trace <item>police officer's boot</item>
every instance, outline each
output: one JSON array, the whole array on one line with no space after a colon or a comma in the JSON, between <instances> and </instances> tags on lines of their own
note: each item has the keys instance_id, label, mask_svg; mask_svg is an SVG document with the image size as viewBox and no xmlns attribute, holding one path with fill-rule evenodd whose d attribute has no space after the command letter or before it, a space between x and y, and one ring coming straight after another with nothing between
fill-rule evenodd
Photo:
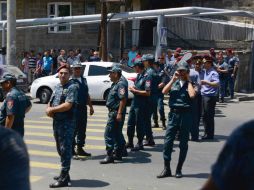
<instances>
[{"instance_id":1,"label":"police officer's boot","mask_svg":"<svg viewBox=\"0 0 254 190\"><path fill-rule=\"evenodd\" d=\"M157 178L158 178L172 177L172 175L170 167L170 162L168 161L164 161L164 168L162 172L160 172L162 173L158 175Z\"/></svg>"},{"instance_id":2,"label":"police officer's boot","mask_svg":"<svg viewBox=\"0 0 254 190\"><path fill-rule=\"evenodd\" d=\"M122 161L122 149L119 150L118 148L115 152L115 155L113 156L114 160Z\"/></svg>"},{"instance_id":3,"label":"police officer's boot","mask_svg":"<svg viewBox=\"0 0 254 190\"><path fill-rule=\"evenodd\" d=\"M128 152L125 146L122 151L122 157L128 157Z\"/></svg>"},{"instance_id":4,"label":"police officer's boot","mask_svg":"<svg viewBox=\"0 0 254 190\"><path fill-rule=\"evenodd\" d=\"M114 163L113 152L114 151L109 151L108 150L107 155L101 162L100 160L100 164L105 164Z\"/></svg>"},{"instance_id":5,"label":"police officer's boot","mask_svg":"<svg viewBox=\"0 0 254 190\"><path fill-rule=\"evenodd\" d=\"M155 144L153 137L152 135L151 137L146 139L144 143L144 146L154 146Z\"/></svg>"},{"instance_id":6,"label":"police officer's boot","mask_svg":"<svg viewBox=\"0 0 254 190\"><path fill-rule=\"evenodd\" d=\"M178 165L177 165L175 177L178 178L182 178L183 177L182 173L182 169L183 163L182 162L178 162Z\"/></svg>"},{"instance_id":7,"label":"police officer's boot","mask_svg":"<svg viewBox=\"0 0 254 190\"><path fill-rule=\"evenodd\" d=\"M125 146L128 150L128 148L131 148L129 149L134 148L133 139L134 138L129 138L128 136L128 141Z\"/></svg>"},{"instance_id":8,"label":"police officer's boot","mask_svg":"<svg viewBox=\"0 0 254 190\"><path fill-rule=\"evenodd\" d=\"M144 150L143 143L140 139L137 144L136 144L134 148L131 149L131 151L137 151Z\"/></svg>"},{"instance_id":9,"label":"police officer's boot","mask_svg":"<svg viewBox=\"0 0 254 190\"><path fill-rule=\"evenodd\" d=\"M154 120L154 126L153 124L152 128L159 128L158 120Z\"/></svg>"},{"instance_id":10,"label":"police officer's boot","mask_svg":"<svg viewBox=\"0 0 254 190\"><path fill-rule=\"evenodd\" d=\"M71 184L69 173L68 171L61 171L61 173L56 182L49 185L50 188L54 188L65 187L72 185ZM55 176L54 180L56 178Z\"/></svg>"},{"instance_id":11,"label":"police officer's boot","mask_svg":"<svg viewBox=\"0 0 254 190\"><path fill-rule=\"evenodd\" d=\"M77 149L77 155L80 156L85 156L90 157L91 155L91 154L84 151L82 147L83 146L78 146Z\"/></svg>"},{"instance_id":12,"label":"police officer's boot","mask_svg":"<svg viewBox=\"0 0 254 190\"><path fill-rule=\"evenodd\" d=\"M162 129L165 130L166 130L166 120L164 118L162 121Z\"/></svg>"}]
</instances>

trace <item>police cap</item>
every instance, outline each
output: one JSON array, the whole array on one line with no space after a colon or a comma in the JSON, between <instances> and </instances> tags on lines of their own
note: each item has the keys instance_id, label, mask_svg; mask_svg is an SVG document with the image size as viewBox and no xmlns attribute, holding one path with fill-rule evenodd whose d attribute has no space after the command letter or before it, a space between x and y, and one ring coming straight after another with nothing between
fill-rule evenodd
<instances>
[{"instance_id":1,"label":"police cap","mask_svg":"<svg viewBox=\"0 0 254 190\"><path fill-rule=\"evenodd\" d=\"M67 64L63 64L62 66L58 67L57 72L61 71L60 70L64 68L68 70L70 73L70 66Z\"/></svg>"},{"instance_id":2,"label":"police cap","mask_svg":"<svg viewBox=\"0 0 254 190\"><path fill-rule=\"evenodd\" d=\"M15 76L15 75L9 73L5 74L2 78L1 76L0 83L3 83L7 81L16 81L17 80Z\"/></svg>"},{"instance_id":3,"label":"police cap","mask_svg":"<svg viewBox=\"0 0 254 190\"><path fill-rule=\"evenodd\" d=\"M143 60L141 61L149 61L154 62L154 56L151 54L144 54L141 59Z\"/></svg>"},{"instance_id":4,"label":"police cap","mask_svg":"<svg viewBox=\"0 0 254 190\"><path fill-rule=\"evenodd\" d=\"M141 67L145 67L144 66L142 62L142 59L141 58L137 58L134 60L133 67L137 66Z\"/></svg>"},{"instance_id":5,"label":"police cap","mask_svg":"<svg viewBox=\"0 0 254 190\"><path fill-rule=\"evenodd\" d=\"M182 70L188 71L189 70L189 66L187 62L186 61L182 61L178 63L177 66L177 71Z\"/></svg>"},{"instance_id":6,"label":"police cap","mask_svg":"<svg viewBox=\"0 0 254 190\"><path fill-rule=\"evenodd\" d=\"M82 68L82 65L80 61L74 61L74 64L73 62L72 68Z\"/></svg>"},{"instance_id":7,"label":"police cap","mask_svg":"<svg viewBox=\"0 0 254 190\"><path fill-rule=\"evenodd\" d=\"M120 73L122 72L122 70L119 66L115 65L111 68L113 69L108 70L109 72Z\"/></svg>"},{"instance_id":8,"label":"police cap","mask_svg":"<svg viewBox=\"0 0 254 190\"><path fill-rule=\"evenodd\" d=\"M203 59L203 63L213 63L213 61L212 57L208 55L204 55Z\"/></svg>"}]
</instances>

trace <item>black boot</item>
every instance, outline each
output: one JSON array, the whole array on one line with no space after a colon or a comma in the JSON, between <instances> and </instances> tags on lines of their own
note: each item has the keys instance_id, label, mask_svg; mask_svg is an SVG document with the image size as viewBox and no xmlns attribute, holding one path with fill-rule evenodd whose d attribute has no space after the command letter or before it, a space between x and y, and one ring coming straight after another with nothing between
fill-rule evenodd
<instances>
[{"instance_id":1,"label":"black boot","mask_svg":"<svg viewBox=\"0 0 254 190\"><path fill-rule=\"evenodd\" d=\"M112 151L108 151L107 154L107 155L101 162L100 160L100 164L105 164L114 163L113 152Z\"/></svg>"},{"instance_id":2,"label":"black boot","mask_svg":"<svg viewBox=\"0 0 254 190\"><path fill-rule=\"evenodd\" d=\"M85 156L90 157L91 155L91 154L84 151L82 147L83 146L78 146L77 149L77 155L80 156Z\"/></svg>"},{"instance_id":3,"label":"black boot","mask_svg":"<svg viewBox=\"0 0 254 190\"><path fill-rule=\"evenodd\" d=\"M172 177L172 175L170 167L170 162L168 161L164 161L164 168L162 172L160 172L162 173L158 175L157 178L158 178Z\"/></svg>"},{"instance_id":4,"label":"black boot","mask_svg":"<svg viewBox=\"0 0 254 190\"><path fill-rule=\"evenodd\" d=\"M183 176L182 171L182 167L183 163L178 163L176 170L176 172L175 177L178 178L182 178Z\"/></svg>"},{"instance_id":5,"label":"black boot","mask_svg":"<svg viewBox=\"0 0 254 190\"><path fill-rule=\"evenodd\" d=\"M162 129L165 130L166 130L166 120L164 118L162 121Z\"/></svg>"},{"instance_id":6,"label":"black boot","mask_svg":"<svg viewBox=\"0 0 254 190\"><path fill-rule=\"evenodd\" d=\"M155 144L153 137L154 136L151 137L146 140L145 141L143 145L146 146L154 146Z\"/></svg>"},{"instance_id":7,"label":"black boot","mask_svg":"<svg viewBox=\"0 0 254 190\"><path fill-rule=\"evenodd\" d=\"M61 171L61 172L60 176L56 177L53 177L55 178L53 179L58 178L56 182L49 185L50 188L54 188L65 187L72 185L71 184L69 173L68 171Z\"/></svg>"},{"instance_id":8,"label":"black boot","mask_svg":"<svg viewBox=\"0 0 254 190\"><path fill-rule=\"evenodd\" d=\"M154 126L153 124L152 128L159 128L159 126L158 121L154 121Z\"/></svg>"},{"instance_id":9,"label":"black boot","mask_svg":"<svg viewBox=\"0 0 254 190\"><path fill-rule=\"evenodd\" d=\"M122 157L128 157L128 152L126 148L124 146L122 153Z\"/></svg>"},{"instance_id":10,"label":"black boot","mask_svg":"<svg viewBox=\"0 0 254 190\"><path fill-rule=\"evenodd\" d=\"M113 157L114 160L122 161L122 151L123 151L121 148L120 150L116 150L115 153L115 155Z\"/></svg>"},{"instance_id":11,"label":"black boot","mask_svg":"<svg viewBox=\"0 0 254 190\"><path fill-rule=\"evenodd\" d=\"M141 141L137 143L134 148L131 149L131 151L137 151L144 150L143 143Z\"/></svg>"},{"instance_id":12,"label":"black boot","mask_svg":"<svg viewBox=\"0 0 254 190\"><path fill-rule=\"evenodd\" d=\"M130 149L134 148L133 139L134 138L129 138L128 136L128 141L125 146L128 150L129 147Z\"/></svg>"}]
</instances>

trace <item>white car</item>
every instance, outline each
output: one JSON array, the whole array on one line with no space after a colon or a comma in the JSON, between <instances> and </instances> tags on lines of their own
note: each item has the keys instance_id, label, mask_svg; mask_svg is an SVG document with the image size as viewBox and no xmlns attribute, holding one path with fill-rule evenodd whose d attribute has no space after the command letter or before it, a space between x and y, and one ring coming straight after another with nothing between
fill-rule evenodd
<instances>
[{"instance_id":1,"label":"white car","mask_svg":"<svg viewBox=\"0 0 254 190\"><path fill-rule=\"evenodd\" d=\"M110 80L108 70L112 68L113 65L118 64L111 62L84 62L82 64L84 68L84 73L83 75L86 79L88 84L90 97L91 97L92 101L102 101L106 100L110 88L112 83ZM58 74L55 75L43 77L37 79L32 83L30 92L32 98L39 98L41 103L48 103L48 102L55 87L59 82ZM129 86L133 86L137 75L134 70L128 67L119 64L122 69L122 74L128 81ZM133 98L133 93L129 92L128 94L128 98L131 99Z\"/></svg>"}]
</instances>

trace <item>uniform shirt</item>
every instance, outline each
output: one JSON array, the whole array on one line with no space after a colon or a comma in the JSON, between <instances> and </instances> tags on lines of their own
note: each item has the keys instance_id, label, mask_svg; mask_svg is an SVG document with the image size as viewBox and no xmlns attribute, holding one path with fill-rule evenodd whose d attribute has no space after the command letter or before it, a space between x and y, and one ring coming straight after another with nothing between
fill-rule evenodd
<instances>
[{"instance_id":1,"label":"uniform shirt","mask_svg":"<svg viewBox=\"0 0 254 190\"><path fill-rule=\"evenodd\" d=\"M228 65L228 68L229 74L232 74L235 66L238 66L239 62L239 59L237 57L233 56L234 57L227 57L226 56L225 61Z\"/></svg>"},{"instance_id":2,"label":"uniform shirt","mask_svg":"<svg viewBox=\"0 0 254 190\"><path fill-rule=\"evenodd\" d=\"M201 87L200 80L200 76L198 72L193 69L190 69L190 74L189 72L190 79L194 86L197 93L200 93Z\"/></svg>"},{"instance_id":3,"label":"uniform shirt","mask_svg":"<svg viewBox=\"0 0 254 190\"><path fill-rule=\"evenodd\" d=\"M159 91L158 86L160 82L160 80L159 73L152 67L148 67L150 68L147 68L146 72L147 74L151 80L151 96L156 95L158 95Z\"/></svg>"},{"instance_id":4,"label":"uniform shirt","mask_svg":"<svg viewBox=\"0 0 254 190\"><path fill-rule=\"evenodd\" d=\"M223 70L227 70L228 72L229 67L227 63L223 61L223 62L217 64L217 67ZM228 74L229 73L219 73L219 79L221 80L225 80L227 78Z\"/></svg>"},{"instance_id":5,"label":"uniform shirt","mask_svg":"<svg viewBox=\"0 0 254 190\"><path fill-rule=\"evenodd\" d=\"M126 95L126 99L128 99L128 86L128 82L126 78L122 75L120 79L120 83L121 81L125 88L125 90L127 93L125 93Z\"/></svg>"},{"instance_id":6,"label":"uniform shirt","mask_svg":"<svg viewBox=\"0 0 254 190\"><path fill-rule=\"evenodd\" d=\"M51 107L55 107L62 104L63 103L68 102L73 104L71 109L69 110L68 111L55 113L53 117L54 120L63 120L74 119L75 103L77 102L78 88L77 84L72 81L69 81L68 83L64 85L58 84L57 85L51 97L50 101L50 105Z\"/></svg>"},{"instance_id":7,"label":"uniform shirt","mask_svg":"<svg viewBox=\"0 0 254 190\"><path fill-rule=\"evenodd\" d=\"M46 71L51 71L51 67L53 63L53 61L52 57L43 57L43 69Z\"/></svg>"},{"instance_id":8,"label":"uniform shirt","mask_svg":"<svg viewBox=\"0 0 254 190\"><path fill-rule=\"evenodd\" d=\"M170 57L169 58L167 54L166 56L166 64L171 64L169 63L175 60L175 59L173 55Z\"/></svg>"},{"instance_id":9,"label":"uniform shirt","mask_svg":"<svg viewBox=\"0 0 254 190\"><path fill-rule=\"evenodd\" d=\"M205 78L201 79L209 82L214 82L219 83L219 77L218 73L213 69L215 68L211 68L211 69L207 71L208 70L204 70L204 77ZM204 96L215 96L217 95L218 87L213 87L209 85L202 85L201 88L201 95Z\"/></svg>"},{"instance_id":10,"label":"uniform shirt","mask_svg":"<svg viewBox=\"0 0 254 190\"><path fill-rule=\"evenodd\" d=\"M80 61L79 58L74 56L75 57L70 57L67 59L67 63L70 65L73 65L74 61Z\"/></svg>"},{"instance_id":11,"label":"uniform shirt","mask_svg":"<svg viewBox=\"0 0 254 190\"><path fill-rule=\"evenodd\" d=\"M118 111L120 105L120 101L125 98L126 98L126 93L129 93L126 90L126 88L124 82L123 82L119 80L118 82L112 84L110 90L106 103L106 106L110 109L114 109L112 110Z\"/></svg>"},{"instance_id":12,"label":"uniform shirt","mask_svg":"<svg viewBox=\"0 0 254 190\"><path fill-rule=\"evenodd\" d=\"M89 92L87 81L84 77L80 77L78 78L73 78L72 80L78 85L78 89L77 104L78 108L86 108Z\"/></svg>"},{"instance_id":13,"label":"uniform shirt","mask_svg":"<svg viewBox=\"0 0 254 190\"><path fill-rule=\"evenodd\" d=\"M24 136L24 124L25 112L27 108L31 106L31 102L30 101L23 92L19 90L15 87L14 87L9 91L11 92L7 93L6 98L3 103L1 110L1 117L4 123L6 118L6 117L10 115L14 115L14 121L12 127L12 129L19 133L22 136Z\"/></svg>"},{"instance_id":14,"label":"uniform shirt","mask_svg":"<svg viewBox=\"0 0 254 190\"><path fill-rule=\"evenodd\" d=\"M174 83L173 84L169 93L170 97L169 102L169 107L172 108L176 108L174 109L181 108L190 108L191 106L191 99L188 93L188 82L185 82L181 88L180 80L178 80Z\"/></svg>"},{"instance_id":15,"label":"uniform shirt","mask_svg":"<svg viewBox=\"0 0 254 190\"><path fill-rule=\"evenodd\" d=\"M216 185L219 190L254 190L254 161L253 163L254 157L254 120L251 121L244 124L238 128L231 134L219 155L217 160L215 164L214 164L212 168L212 172L211 176Z\"/></svg>"},{"instance_id":16,"label":"uniform shirt","mask_svg":"<svg viewBox=\"0 0 254 190\"><path fill-rule=\"evenodd\" d=\"M166 85L171 79L175 72L177 68L176 60L174 61L169 62L169 64L166 64L165 68L164 69L165 75L166 73L165 77L166 76L164 80L164 84Z\"/></svg>"},{"instance_id":17,"label":"uniform shirt","mask_svg":"<svg viewBox=\"0 0 254 190\"><path fill-rule=\"evenodd\" d=\"M144 91L144 90L147 91L151 91L151 80L150 76L145 72L147 71L143 71L143 73L137 75L137 77L135 81L134 85L137 90ZM139 96L141 95L134 94L133 103L135 106L139 105L143 105L147 104L148 97L144 96Z\"/></svg>"}]
</instances>

